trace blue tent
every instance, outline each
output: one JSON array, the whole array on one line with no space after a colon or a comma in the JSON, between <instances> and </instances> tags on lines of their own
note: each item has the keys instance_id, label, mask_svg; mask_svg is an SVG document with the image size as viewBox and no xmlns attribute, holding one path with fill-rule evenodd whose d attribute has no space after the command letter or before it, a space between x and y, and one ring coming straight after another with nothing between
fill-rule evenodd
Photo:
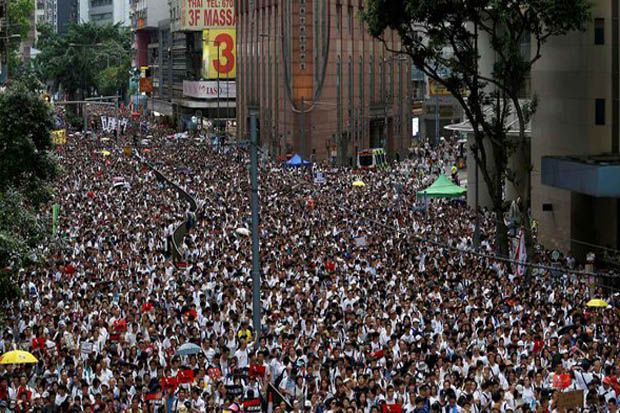
<instances>
[{"instance_id":1,"label":"blue tent","mask_svg":"<svg viewBox=\"0 0 620 413\"><path fill-rule=\"evenodd\" d=\"M306 160L303 160L300 155L296 154L295 154L291 157L292 158L284 163L288 166L296 167L303 166L307 166L311 164L311 162Z\"/></svg>"}]
</instances>

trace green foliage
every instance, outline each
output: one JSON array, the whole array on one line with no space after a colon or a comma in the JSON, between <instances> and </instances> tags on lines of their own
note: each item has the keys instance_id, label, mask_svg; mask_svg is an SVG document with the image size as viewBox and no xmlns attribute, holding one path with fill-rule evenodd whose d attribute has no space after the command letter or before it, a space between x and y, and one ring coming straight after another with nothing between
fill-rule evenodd
<instances>
[{"instance_id":1,"label":"green foliage","mask_svg":"<svg viewBox=\"0 0 620 413\"><path fill-rule=\"evenodd\" d=\"M102 89L109 91L126 90L130 59L131 35L128 29L117 25L108 25L100 26L93 23L72 24L65 36L60 36L48 27L41 27L38 46L41 52L35 60L35 68L37 72L44 81L53 81L57 87L60 83L67 92L72 93L79 91L85 97L94 94L104 94Z\"/></svg>"},{"instance_id":2,"label":"green foliage","mask_svg":"<svg viewBox=\"0 0 620 413\"><path fill-rule=\"evenodd\" d=\"M0 301L18 298L21 292L14 281L18 270L31 264L36 257L34 253L37 247L44 239L45 227L33 213L28 201L17 191L11 190L4 193L0 192Z\"/></svg>"},{"instance_id":3,"label":"green foliage","mask_svg":"<svg viewBox=\"0 0 620 413\"><path fill-rule=\"evenodd\" d=\"M0 301L16 299L21 294L15 281L18 270L26 267L36 258L34 252L45 238L45 227L34 212L49 199L51 194L50 184L58 172L56 162L50 151L52 147L50 132L53 125L51 109L41 98L30 82L14 79L6 90L0 94L0 169Z\"/></svg>"},{"instance_id":4,"label":"green foliage","mask_svg":"<svg viewBox=\"0 0 620 413\"><path fill-rule=\"evenodd\" d=\"M518 119L520 142L524 142L526 124L536 109L536 102L525 102L520 95L533 65L541 56L542 45L552 36L560 36L575 30L584 30L590 19L590 0L367 0L362 16L372 36L381 39L386 29L396 30L402 40L402 49L395 52L408 54L415 65L429 77L444 85L460 104L473 130L474 142L474 156L489 189L498 224L497 233L500 253L506 253L507 241L502 215L506 208L503 187L505 180L518 175L508 169L508 158L518 147L508 140L508 119L513 113ZM478 66L479 59L478 42L479 35L487 39L492 50L487 53L496 57L491 73L481 73ZM526 182L512 182L518 187L525 206L529 200L529 188ZM530 53L525 53L521 46L530 43Z\"/></svg>"},{"instance_id":5,"label":"green foliage","mask_svg":"<svg viewBox=\"0 0 620 413\"><path fill-rule=\"evenodd\" d=\"M50 132L53 126L53 120L50 106L38 95L21 82L17 81L12 83L5 92L0 94L0 160L0 192L7 192L10 188L23 192L32 204L37 205L48 200L50 193L47 183L57 175L57 168L55 160L50 151L52 147Z\"/></svg>"},{"instance_id":6,"label":"green foliage","mask_svg":"<svg viewBox=\"0 0 620 413\"><path fill-rule=\"evenodd\" d=\"M19 34L23 40L26 38L31 28L31 17L33 16L35 9L35 5L33 1L29 0L10 0L8 10L10 27L9 34Z\"/></svg>"},{"instance_id":7,"label":"green foliage","mask_svg":"<svg viewBox=\"0 0 620 413\"><path fill-rule=\"evenodd\" d=\"M7 33L9 46L9 72L12 74L17 72L22 65L21 58L19 54L19 46L21 40L26 39L31 28L31 17L33 16L35 7L33 0L9 0L8 5L8 16L9 24ZM15 38L17 35L20 37Z\"/></svg>"}]
</instances>

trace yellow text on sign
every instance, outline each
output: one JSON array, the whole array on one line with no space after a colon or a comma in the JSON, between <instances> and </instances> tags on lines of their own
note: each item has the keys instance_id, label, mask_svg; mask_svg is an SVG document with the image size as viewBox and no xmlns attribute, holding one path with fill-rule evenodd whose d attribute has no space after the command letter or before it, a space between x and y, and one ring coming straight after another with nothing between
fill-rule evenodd
<instances>
[{"instance_id":1,"label":"yellow text on sign","mask_svg":"<svg viewBox=\"0 0 620 413\"><path fill-rule=\"evenodd\" d=\"M65 145L67 142L67 136L65 128L60 130L55 130L51 131L51 139L53 144L58 145Z\"/></svg>"},{"instance_id":2,"label":"yellow text on sign","mask_svg":"<svg viewBox=\"0 0 620 413\"><path fill-rule=\"evenodd\" d=\"M236 29L232 28L226 28L224 29L205 29L203 32L203 76L207 79L234 80L236 76Z\"/></svg>"}]
</instances>

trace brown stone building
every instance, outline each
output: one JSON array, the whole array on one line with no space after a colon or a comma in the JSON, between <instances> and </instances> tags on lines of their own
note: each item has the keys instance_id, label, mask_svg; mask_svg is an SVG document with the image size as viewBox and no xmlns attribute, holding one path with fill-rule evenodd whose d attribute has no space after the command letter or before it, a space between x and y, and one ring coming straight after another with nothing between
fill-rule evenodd
<instances>
[{"instance_id":1,"label":"brown stone building","mask_svg":"<svg viewBox=\"0 0 620 413\"><path fill-rule=\"evenodd\" d=\"M360 0L239 0L237 8L238 18L237 40L238 52L238 136L243 139L249 135L249 110L258 111L260 144L274 156L281 156L295 151L307 158L336 160L346 163L352 162L357 151L368 148L385 148L391 157L404 156L411 141L411 66L408 58L388 52L382 43L371 38L358 15L364 3ZM399 50L400 41L395 33L386 33L385 40L389 48Z\"/></svg>"}]
</instances>

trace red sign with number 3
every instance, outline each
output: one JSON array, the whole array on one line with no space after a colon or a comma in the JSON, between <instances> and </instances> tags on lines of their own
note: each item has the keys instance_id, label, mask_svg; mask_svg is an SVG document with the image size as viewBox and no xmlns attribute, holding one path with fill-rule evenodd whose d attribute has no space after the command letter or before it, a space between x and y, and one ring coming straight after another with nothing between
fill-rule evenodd
<instances>
[{"instance_id":1,"label":"red sign with number 3","mask_svg":"<svg viewBox=\"0 0 620 413\"><path fill-rule=\"evenodd\" d=\"M236 76L236 51L235 47L236 41L236 30L232 28L224 29L207 29L203 31L203 76L207 79L233 80Z\"/></svg>"}]
</instances>

